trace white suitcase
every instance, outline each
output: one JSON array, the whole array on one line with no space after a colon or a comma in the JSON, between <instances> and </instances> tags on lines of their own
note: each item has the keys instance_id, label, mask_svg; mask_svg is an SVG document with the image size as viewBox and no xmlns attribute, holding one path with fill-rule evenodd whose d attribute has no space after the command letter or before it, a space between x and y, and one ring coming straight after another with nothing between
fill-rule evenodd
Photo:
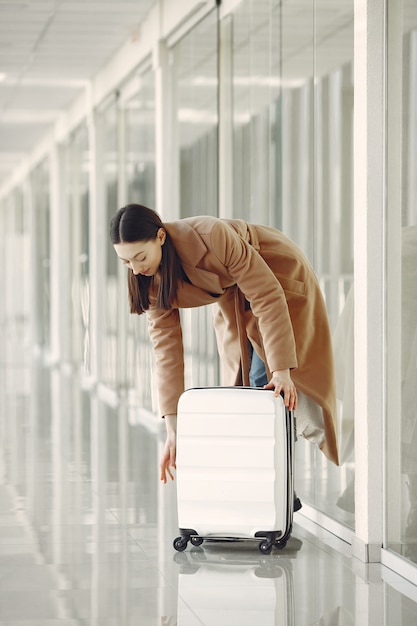
<instances>
[{"instance_id":1,"label":"white suitcase","mask_svg":"<svg viewBox=\"0 0 417 626\"><path fill-rule=\"evenodd\" d=\"M259 541L259 550L265 554L270 553L274 545L279 548L284 547L292 529L293 505L294 422L292 413L285 407L281 396L276 398L273 391L259 388L238 387L226 388L189 389L182 394L178 406L177 447L177 483L178 519L181 536L174 540L174 549L183 551L190 540L193 545L200 545L205 540L237 541L250 539Z\"/></svg>"}]
</instances>

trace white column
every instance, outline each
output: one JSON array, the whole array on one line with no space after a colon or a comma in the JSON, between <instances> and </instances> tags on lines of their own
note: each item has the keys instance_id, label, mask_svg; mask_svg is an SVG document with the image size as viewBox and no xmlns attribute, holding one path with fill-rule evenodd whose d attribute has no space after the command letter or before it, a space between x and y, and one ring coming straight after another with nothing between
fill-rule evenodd
<instances>
[{"instance_id":1,"label":"white column","mask_svg":"<svg viewBox=\"0 0 417 626\"><path fill-rule=\"evenodd\" d=\"M125 388L128 379L127 362L127 358L128 322L126 312L127 292L126 269L120 262L117 267L118 272L117 281L117 347L117 357L116 382L118 389ZM126 113L124 108L119 102L117 110L118 154L118 200L117 209L124 206L131 201L127 195L128 185L127 181L126 160Z\"/></svg>"},{"instance_id":2,"label":"white column","mask_svg":"<svg viewBox=\"0 0 417 626\"><path fill-rule=\"evenodd\" d=\"M69 217L67 207L63 199L63 194L60 158L60 151L58 145L54 144L49 156L50 170L50 244L51 248L50 281L51 288L50 299L50 326L51 330L50 347L50 360L52 364L63 360L64 347L68 344L70 317L68 292L70 288L70 278L69 269L71 241L69 227Z\"/></svg>"},{"instance_id":3,"label":"white column","mask_svg":"<svg viewBox=\"0 0 417 626\"><path fill-rule=\"evenodd\" d=\"M355 104L354 111L354 245L355 279L354 291L355 305L355 447L356 479L355 509L356 513L356 532L352 542L352 553L363 561L379 561L382 540L383 500L383 438L385 393L384 376L384 241L385 217L384 176L385 118L384 114L385 100L385 3L378 0L355 0L354 73Z\"/></svg>"},{"instance_id":4,"label":"white column","mask_svg":"<svg viewBox=\"0 0 417 626\"><path fill-rule=\"evenodd\" d=\"M40 329L42 324L40 303L41 295L40 291L38 287L40 281L38 260L39 254L40 239L39 232L39 215L37 214L35 198L36 190L36 185L34 182L34 172L24 180L24 201L27 208L28 214L29 246L29 265L31 269L31 279L30 284L29 297L32 314L29 318L29 330L31 347L35 356L40 356L43 348Z\"/></svg>"},{"instance_id":5,"label":"white column","mask_svg":"<svg viewBox=\"0 0 417 626\"><path fill-rule=\"evenodd\" d=\"M49 359L51 363L55 363L59 360L60 352L60 325L59 320L60 308L59 304L60 300L59 285L60 267L63 257L60 251L60 225L59 221L60 217L59 186L59 170L57 150L55 144L50 152L49 161L50 212L50 291L50 352Z\"/></svg>"},{"instance_id":6,"label":"white column","mask_svg":"<svg viewBox=\"0 0 417 626\"><path fill-rule=\"evenodd\" d=\"M89 212L89 275L90 303L90 318L89 322L91 347L90 362L90 371L93 381L100 382L101 378L103 357L102 353L103 323L104 309L103 305L106 276L105 267L105 254L108 235L106 227L106 217L105 213L103 169L102 165L103 155L103 138L98 119L98 114L94 111L92 94L88 90L87 95L89 143L90 155L90 180L89 191L90 195Z\"/></svg>"},{"instance_id":7,"label":"white column","mask_svg":"<svg viewBox=\"0 0 417 626\"><path fill-rule=\"evenodd\" d=\"M386 217L387 222L386 237L386 380L386 421L384 431L386 439L385 449L387 453L385 464L385 490L387 501L385 508L387 525L384 539L393 547L399 548L401 537L401 520L402 484L401 479L405 480L401 473L401 432L402 422L401 409L402 405L401 396L401 347L402 343L401 322L402 317L401 276L402 177L402 71L403 64L402 57L403 38L402 27L402 0L389 0L387 27L388 46L387 53L387 125L386 174L387 204Z\"/></svg>"},{"instance_id":8,"label":"white column","mask_svg":"<svg viewBox=\"0 0 417 626\"><path fill-rule=\"evenodd\" d=\"M232 49L233 41L233 18L230 14L221 20L219 27L220 31L219 60L219 160L218 166L219 172L219 216L225 218L233 218L233 53Z\"/></svg>"}]
</instances>

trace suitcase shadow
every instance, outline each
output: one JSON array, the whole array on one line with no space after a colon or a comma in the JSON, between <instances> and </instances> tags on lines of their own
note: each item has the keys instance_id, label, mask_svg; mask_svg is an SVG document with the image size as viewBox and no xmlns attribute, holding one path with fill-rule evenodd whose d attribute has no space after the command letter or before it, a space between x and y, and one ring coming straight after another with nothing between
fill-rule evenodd
<instances>
[{"instance_id":1,"label":"suitcase shadow","mask_svg":"<svg viewBox=\"0 0 417 626\"><path fill-rule=\"evenodd\" d=\"M179 565L181 574L193 574L203 566L211 567L215 565L225 567L250 567L256 576L261 578L268 577L273 578L282 576L283 571L287 570L291 560L295 558L303 545L301 540L295 537L290 537L284 550L274 550L271 555L264 556L260 555L254 542L242 540L238 541L238 547L235 542L206 541L203 547L193 547L185 552L175 553L173 557L174 562Z\"/></svg>"}]
</instances>

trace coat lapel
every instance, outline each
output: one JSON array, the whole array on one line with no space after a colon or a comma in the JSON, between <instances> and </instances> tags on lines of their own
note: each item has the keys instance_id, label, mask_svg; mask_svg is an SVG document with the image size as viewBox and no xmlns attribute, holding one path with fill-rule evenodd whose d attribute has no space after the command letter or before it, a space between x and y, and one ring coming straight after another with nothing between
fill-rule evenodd
<instances>
[{"instance_id":1,"label":"coat lapel","mask_svg":"<svg viewBox=\"0 0 417 626\"><path fill-rule=\"evenodd\" d=\"M192 284L211 294L223 294L225 290L222 286L218 275L203 268L198 266L208 252L207 247L193 227L184 220L165 224L166 229L171 237L185 273Z\"/></svg>"}]
</instances>

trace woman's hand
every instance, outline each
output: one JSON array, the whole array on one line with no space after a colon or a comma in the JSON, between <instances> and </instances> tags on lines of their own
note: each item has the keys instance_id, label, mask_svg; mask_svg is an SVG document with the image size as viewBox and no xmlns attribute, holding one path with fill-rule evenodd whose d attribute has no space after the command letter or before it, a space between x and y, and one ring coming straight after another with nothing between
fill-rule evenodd
<instances>
[{"instance_id":1,"label":"woman's hand","mask_svg":"<svg viewBox=\"0 0 417 626\"><path fill-rule=\"evenodd\" d=\"M171 468L176 469L176 435L177 415L165 415L165 422L167 435L160 464L160 480L166 484L168 475L171 480L175 480L171 470Z\"/></svg>"},{"instance_id":2,"label":"woman's hand","mask_svg":"<svg viewBox=\"0 0 417 626\"><path fill-rule=\"evenodd\" d=\"M289 410L295 410L297 406L297 394L295 386L291 378L289 369L272 372L272 377L268 384L263 387L266 389L274 389L276 398L282 392L284 395L284 402L285 406L288 406Z\"/></svg>"}]
</instances>

